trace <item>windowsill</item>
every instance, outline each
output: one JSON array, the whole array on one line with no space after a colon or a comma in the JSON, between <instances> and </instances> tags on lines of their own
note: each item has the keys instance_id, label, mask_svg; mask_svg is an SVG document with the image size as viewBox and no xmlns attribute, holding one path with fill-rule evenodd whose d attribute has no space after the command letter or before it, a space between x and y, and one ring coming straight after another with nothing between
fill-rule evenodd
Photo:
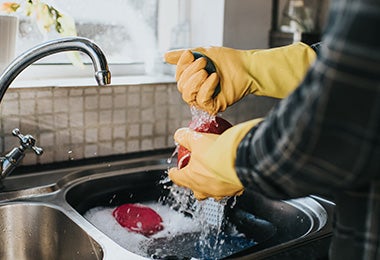
<instances>
[{"instance_id":1,"label":"windowsill","mask_svg":"<svg viewBox=\"0 0 380 260\"><path fill-rule=\"evenodd\" d=\"M46 79L16 80L11 84L10 88L22 88L45 87L75 87L96 86L97 84L95 77L82 77L78 78L54 78ZM135 85L152 84L156 84L175 83L174 77L169 75L133 75L129 76L117 76L111 77L111 86Z\"/></svg>"},{"instance_id":2,"label":"windowsill","mask_svg":"<svg viewBox=\"0 0 380 260\"><path fill-rule=\"evenodd\" d=\"M10 87L15 88L49 87L73 87L96 86L97 84L94 74L94 69L92 64L87 64L82 68L77 68L71 65L46 65L34 64L28 67L18 75L12 83ZM173 66L165 64L158 64L157 70L146 74L144 64L139 64L110 64L109 69L111 72L111 85L114 86L130 85L153 84L175 83Z\"/></svg>"}]
</instances>

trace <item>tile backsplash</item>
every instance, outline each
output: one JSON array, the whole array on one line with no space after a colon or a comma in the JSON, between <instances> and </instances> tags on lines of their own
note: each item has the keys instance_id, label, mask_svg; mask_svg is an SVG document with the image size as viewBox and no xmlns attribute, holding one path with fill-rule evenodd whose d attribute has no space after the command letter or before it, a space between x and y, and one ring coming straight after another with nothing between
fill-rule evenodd
<instances>
[{"instance_id":1,"label":"tile backsplash","mask_svg":"<svg viewBox=\"0 0 380 260\"><path fill-rule=\"evenodd\" d=\"M102 156L165 148L174 146L173 134L177 128L187 125L191 118L190 110L182 100L175 83L115 86L99 87L95 86L81 87L8 88L0 107L0 138L1 156L20 144L17 138L12 135L12 129L19 128L22 134L31 134L37 141L37 146L44 148L43 156L37 156L29 151L21 164L25 165L42 164ZM228 109L222 116L233 124L264 115L276 101L250 96Z\"/></svg>"}]
</instances>

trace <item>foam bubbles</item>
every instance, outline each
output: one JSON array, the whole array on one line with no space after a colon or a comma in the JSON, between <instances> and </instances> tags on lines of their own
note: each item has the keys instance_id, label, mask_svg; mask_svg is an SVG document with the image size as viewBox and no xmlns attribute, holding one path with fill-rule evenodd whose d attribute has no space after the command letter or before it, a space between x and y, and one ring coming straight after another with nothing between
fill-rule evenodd
<instances>
[{"instance_id":1,"label":"foam bubbles","mask_svg":"<svg viewBox=\"0 0 380 260\"><path fill-rule=\"evenodd\" d=\"M122 227L115 219L112 215L113 210L117 207L96 207L89 210L85 213L84 217L95 226L121 246L134 253L144 256L149 257L146 246L152 241L159 238L174 237L178 235L189 233L200 232L202 229L198 222L178 212L173 210L168 206L161 205L160 203L140 203L153 209L160 215L163 221L164 229L156 234L146 238L144 235L128 231L127 229Z\"/></svg>"}]
</instances>

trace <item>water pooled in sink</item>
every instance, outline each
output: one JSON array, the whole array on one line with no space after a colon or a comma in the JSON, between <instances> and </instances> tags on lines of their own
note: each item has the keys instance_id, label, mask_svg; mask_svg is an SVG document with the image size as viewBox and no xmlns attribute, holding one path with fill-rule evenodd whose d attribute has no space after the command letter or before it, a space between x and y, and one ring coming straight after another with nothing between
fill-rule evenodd
<instances>
[{"instance_id":1,"label":"water pooled in sink","mask_svg":"<svg viewBox=\"0 0 380 260\"><path fill-rule=\"evenodd\" d=\"M172 209L168 206L157 202L151 202L147 203L140 203L153 209L162 217L164 229L156 234L149 237L136 233L130 232L126 229L120 226L112 215L113 207L99 207L93 208L86 212L84 216L95 226L120 245L130 251L145 257L152 257L161 258L171 256L175 256L180 258L191 257L202 259L218 259L232 254L255 244L255 242L246 238L235 230L231 231L227 234L215 227L205 226L200 219L187 217L183 214Z\"/></svg>"}]
</instances>

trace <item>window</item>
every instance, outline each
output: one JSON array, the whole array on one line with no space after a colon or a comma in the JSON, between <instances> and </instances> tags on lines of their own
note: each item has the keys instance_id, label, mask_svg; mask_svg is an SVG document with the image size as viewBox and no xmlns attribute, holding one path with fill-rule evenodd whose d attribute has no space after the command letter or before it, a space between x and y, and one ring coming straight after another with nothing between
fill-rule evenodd
<instances>
[{"instance_id":1,"label":"window","mask_svg":"<svg viewBox=\"0 0 380 260\"><path fill-rule=\"evenodd\" d=\"M89 38L98 44L104 51L110 64L137 64L146 62L150 58L154 58L158 53L158 34L158 0L113 0L109 1L93 0L67 0L63 1L53 0L46 0L45 2L53 6L59 10L73 17L76 23L78 36ZM19 30L19 35L17 49L18 54L44 41L60 37L57 33L52 31L45 35L41 34L36 25L30 18L20 17ZM52 64L69 64L66 54L57 54L43 59L37 63L41 65ZM85 63L90 61L86 54L81 57Z\"/></svg>"},{"instance_id":2,"label":"window","mask_svg":"<svg viewBox=\"0 0 380 260\"><path fill-rule=\"evenodd\" d=\"M60 1L57 0L48 2L73 17L76 22L77 31L79 36L85 37L91 39L99 44L106 53L109 60L113 63L122 63L139 62L144 59L145 50L157 49L157 14L158 0L113 0L109 1L97 0L70 0ZM38 34L36 26L25 20L20 25L20 48L24 48L42 40L42 36ZM50 37L57 36L50 33Z\"/></svg>"},{"instance_id":3,"label":"window","mask_svg":"<svg viewBox=\"0 0 380 260\"><path fill-rule=\"evenodd\" d=\"M41 0L74 18L76 25L78 36L89 38L98 44L105 53L112 69L112 74L117 75L119 70L121 74L140 74L146 72L155 72L157 63L162 63L162 54L170 48L184 48L190 46L192 39L210 38L210 34L202 32L197 28L191 30L192 25L204 27L204 23L198 19L194 19L194 14L204 14L207 4L202 0L85 0L79 1L75 0ZM50 32L44 36L39 32L37 26L30 18L20 17L19 34L16 55L42 42L59 37L56 32ZM48 67L49 73L34 72L28 68L29 72L23 73L28 78L32 78L38 75L57 77L60 73L75 75L82 73L71 65L65 54L60 53L40 60L35 67L44 68ZM67 67L52 70L50 65L59 65ZM219 0L211 0L209 5L215 10L215 4ZM89 57L82 55L84 63L90 63ZM202 7L202 11L190 12L197 7ZM212 19L213 12L208 14L208 18ZM194 37L192 33L196 32L200 37Z\"/></svg>"}]
</instances>

